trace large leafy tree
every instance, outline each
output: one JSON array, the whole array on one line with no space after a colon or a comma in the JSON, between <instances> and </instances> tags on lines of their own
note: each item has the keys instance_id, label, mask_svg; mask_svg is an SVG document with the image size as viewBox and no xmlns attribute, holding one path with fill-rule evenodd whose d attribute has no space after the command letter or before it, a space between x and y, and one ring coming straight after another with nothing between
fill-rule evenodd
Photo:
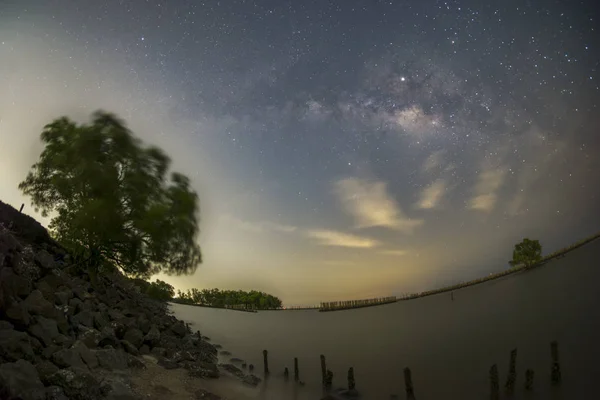
<instances>
[{"instance_id":1,"label":"large leafy tree","mask_svg":"<svg viewBox=\"0 0 600 400\"><path fill-rule=\"evenodd\" d=\"M199 202L197 194L191 189L189 178L179 173L167 174L171 159L158 147L145 147L116 115L99 111L93 114L91 123L78 125L67 117L58 118L43 128L41 139L46 147L19 188L31 197L33 206L44 215L53 214L50 227L58 241L73 251L84 256L93 271L106 260L115 264L128 275L146 277L162 271L168 274L192 274L201 260L201 252L197 243Z\"/></svg>"},{"instance_id":2,"label":"large leafy tree","mask_svg":"<svg viewBox=\"0 0 600 400\"><path fill-rule=\"evenodd\" d=\"M513 253L513 259L509 263L511 266L524 265L527 267L531 266L541 261L541 257L542 247L538 240L532 240L525 237L522 242L515 245Z\"/></svg>"}]
</instances>

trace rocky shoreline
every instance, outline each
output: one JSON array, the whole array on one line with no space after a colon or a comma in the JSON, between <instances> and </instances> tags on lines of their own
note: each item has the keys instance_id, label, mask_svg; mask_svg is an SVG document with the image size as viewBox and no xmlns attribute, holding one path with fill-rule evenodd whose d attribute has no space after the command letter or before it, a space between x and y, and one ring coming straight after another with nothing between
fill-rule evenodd
<instances>
[{"instance_id":1,"label":"rocky shoreline","mask_svg":"<svg viewBox=\"0 0 600 400\"><path fill-rule=\"evenodd\" d=\"M167 304L148 298L127 278L118 272L101 272L95 280L75 264L67 251L51 239L44 227L34 220L0 201L0 399L47 400L80 400L103 399L118 400L178 398L216 399L220 397L201 388L203 379L215 379L232 368L227 365L218 365L218 350L197 332L193 333L187 325L169 314ZM151 372L157 376L176 369L180 380L186 377L195 382L187 391L153 384L139 378ZM249 385L257 385L261 379L236 370L234 376Z\"/></svg>"}]
</instances>

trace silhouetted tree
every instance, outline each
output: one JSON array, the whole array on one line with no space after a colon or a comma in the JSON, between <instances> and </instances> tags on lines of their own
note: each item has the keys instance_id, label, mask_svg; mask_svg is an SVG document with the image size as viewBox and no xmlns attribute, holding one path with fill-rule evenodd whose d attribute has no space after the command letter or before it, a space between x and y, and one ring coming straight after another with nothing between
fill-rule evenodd
<instances>
[{"instance_id":1,"label":"silhouetted tree","mask_svg":"<svg viewBox=\"0 0 600 400\"><path fill-rule=\"evenodd\" d=\"M250 309L276 309L282 307L282 302L279 298L263 292L253 291L247 292L240 290L235 291L231 290L207 289L197 290L199 289L190 289L186 292L178 291L176 302L188 304L199 304L214 307L237 306L244 306Z\"/></svg>"},{"instance_id":2,"label":"silhouetted tree","mask_svg":"<svg viewBox=\"0 0 600 400\"><path fill-rule=\"evenodd\" d=\"M513 259L508 263L512 266L515 266L523 264L527 267L533 265L541 260L542 247L538 240L531 240L525 237L522 242L515 245L513 253Z\"/></svg>"},{"instance_id":3,"label":"silhouetted tree","mask_svg":"<svg viewBox=\"0 0 600 400\"><path fill-rule=\"evenodd\" d=\"M147 288L145 292L149 297L162 301L166 301L170 300L174 297L175 293L174 287L166 282L159 280L154 281L156 282L151 282Z\"/></svg>"},{"instance_id":4,"label":"silhouetted tree","mask_svg":"<svg viewBox=\"0 0 600 400\"><path fill-rule=\"evenodd\" d=\"M88 261L89 270L95 272L103 260L110 260L128 275L147 277L160 271L170 274L192 274L201 260L201 252L196 240L199 229L197 221L198 196L190 187L190 180L182 174L173 173L167 178L170 160L158 147L142 147L141 141L133 136L125 124L114 115L99 111L94 114L91 123L79 125L65 117L57 119L44 127L41 137L46 147L19 188L32 198L32 204L46 216L53 212L50 228L59 242Z\"/></svg>"}]
</instances>

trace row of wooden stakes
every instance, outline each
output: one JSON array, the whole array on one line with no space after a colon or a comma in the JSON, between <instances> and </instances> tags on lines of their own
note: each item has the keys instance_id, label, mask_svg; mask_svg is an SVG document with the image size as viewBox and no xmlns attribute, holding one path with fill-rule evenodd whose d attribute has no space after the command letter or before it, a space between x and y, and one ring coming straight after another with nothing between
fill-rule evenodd
<instances>
[{"instance_id":1,"label":"row of wooden stakes","mask_svg":"<svg viewBox=\"0 0 600 400\"><path fill-rule=\"evenodd\" d=\"M550 343L552 363L551 366L551 383L555 385L559 384L562 378L558 352L558 344L556 340ZM510 354L509 370L505 386L505 392L507 396L512 396L515 390L517 349L513 349ZM497 365L495 364L491 366L489 373L490 383L490 400L498 400L500 397L499 377ZM322 384L325 391L330 391L332 387L333 376L333 372L327 369L325 355L320 355L321 366ZM404 370L404 376L406 396L407 400L415 400L414 390L410 368L406 367ZM530 391L533 389L534 370L528 368L525 373L525 390ZM354 391L356 387L353 367L350 367L347 374L348 390ZM265 376L269 376L268 354L268 350L263 350L263 354L264 372ZM297 356L294 360L294 381L301 383ZM287 367L284 368L284 379L289 380L289 371Z\"/></svg>"}]
</instances>

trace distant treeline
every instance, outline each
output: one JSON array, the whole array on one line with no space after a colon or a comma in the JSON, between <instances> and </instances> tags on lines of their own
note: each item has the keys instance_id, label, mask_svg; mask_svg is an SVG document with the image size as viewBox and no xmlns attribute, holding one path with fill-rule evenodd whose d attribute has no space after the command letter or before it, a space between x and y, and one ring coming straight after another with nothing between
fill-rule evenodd
<instances>
[{"instance_id":1,"label":"distant treeline","mask_svg":"<svg viewBox=\"0 0 600 400\"><path fill-rule=\"evenodd\" d=\"M240 308L260 310L269 309L278 309L282 307L282 302L278 297L262 292L253 290L248 292L240 290L233 290L207 289L199 290L194 288L185 292L178 290L177 297L172 300L175 302L185 304L195 304L221 308L229 307L238 309Z\"/></svg>"}]
</instances>

